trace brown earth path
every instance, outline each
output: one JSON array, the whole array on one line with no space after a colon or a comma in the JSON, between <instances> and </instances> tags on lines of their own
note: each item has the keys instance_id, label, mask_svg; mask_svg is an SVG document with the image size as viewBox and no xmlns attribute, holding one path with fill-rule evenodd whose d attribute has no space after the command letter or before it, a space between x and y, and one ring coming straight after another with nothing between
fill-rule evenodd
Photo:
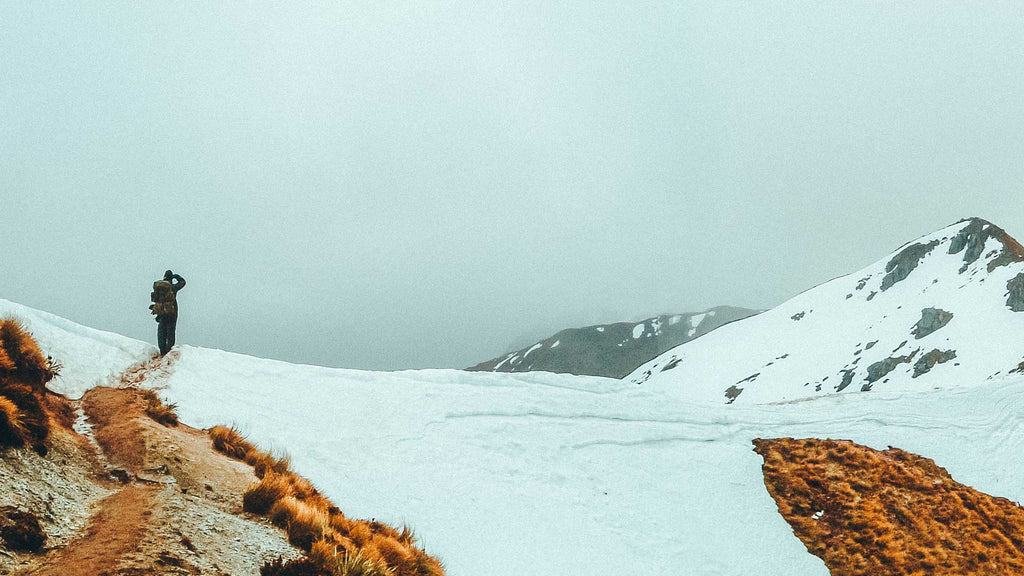
<instances>
[{"instance_id":1,"label":"brown earth path","mask_svg":"<svg viewBox=\"0 0 1024 576\"><path fill-rule=\"evenodd\" d=\"M156 496L161 488L134 482L97 503L97 510L90 520L85 534L68 545L43 557L40 563L24 572L25 576L101 576L114 573L120 560L137 549L144 535L146 525L156 506ZM166 377L178 354L170 354L164 357L157 356L140 362L126 369L117 379L120 388L137 387L151 376ZM107 443L101 442L95 445L100 460L105 461L112 456L104 447Z\"/></svg>"},{"instance_id":2,"label":"brown earth path","mask_svg":"<svg viewBox=\"0 0 1024 576\"><path fill-rule=\"evenodd\" d=\"M98 512L92 518L85 534L79 539L46 557L42 564L25 572L26 576L100 576L113 573L120 559L137 548L142 538L147 521L152 513L157 488L134 485L130 485L99 502Z\"/></svg>"}]
</instances>

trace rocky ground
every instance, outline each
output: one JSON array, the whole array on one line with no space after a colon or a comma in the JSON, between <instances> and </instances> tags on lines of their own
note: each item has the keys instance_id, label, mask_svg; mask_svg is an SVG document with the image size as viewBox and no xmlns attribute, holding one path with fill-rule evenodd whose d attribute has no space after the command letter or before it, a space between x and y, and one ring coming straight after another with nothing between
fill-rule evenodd
<instances>
[{"instance_id":1,"label":"rocky ground","mask_svg":"<svg viewBox=\"0 0 1024 576\"><path fill-rule=\"evenodd\" d=\"M164 375L174 356L145 362L126 372L114 387L95 388L71 406L80 415L74 426L53 426L49 450L44 457L29 449L10 449L0 454L0 504L36 514L47 536L45 547L38 553L19 553L0 546L0 574L52 575L73 576L165 574L255 576L263 563L281 556L287 559L300 556L281 531L262 519L242 511L242 492L256 479L252 467L216 452L206 432L180 424L173 426L159 423L146 413L148 398L136 385Z\"/></svg>"}]
</instances>

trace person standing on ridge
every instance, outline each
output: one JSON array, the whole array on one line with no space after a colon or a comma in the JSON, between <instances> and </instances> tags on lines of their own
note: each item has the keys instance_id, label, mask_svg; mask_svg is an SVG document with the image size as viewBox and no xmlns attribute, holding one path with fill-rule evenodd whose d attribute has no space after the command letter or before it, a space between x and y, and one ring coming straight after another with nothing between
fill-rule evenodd
<instances>
[{"instance_id":1,"label":"person standing on ridge","mask_svg":"<svg viewBox=\"0 0 1024 576\"><path fill-rule=\"evenodd\" d=\"M178 309L175 295L187 284L180 275L174 274L171 270L167 270L162 280L154 282L151 297L152 303L149 308L155 316L158 323L158 343L161 355L166 355L174 345L176 324Z\"/></svg>"}]
</instances>

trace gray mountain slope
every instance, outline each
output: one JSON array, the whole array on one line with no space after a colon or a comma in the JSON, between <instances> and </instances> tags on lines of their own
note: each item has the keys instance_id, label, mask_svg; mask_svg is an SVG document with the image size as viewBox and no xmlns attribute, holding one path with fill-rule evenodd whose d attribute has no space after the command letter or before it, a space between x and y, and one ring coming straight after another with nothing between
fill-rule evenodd
<instances>
[{"instance_id":1,"label":"gray mountain slope","mask_svg":"<svg viewBox=\"0 0 1024 576\"><path fill-rule=\"evenodd\" d=\"M473 371L517 372L542 371L621 378L630 373L639 366L671 348L694 339L723 325L759 313L754 310L725 306L721 306L699 313L666 314L635 322L625 322L566 329L532 345L476 365L467 369Z\"/></svg>"}]
</instances>

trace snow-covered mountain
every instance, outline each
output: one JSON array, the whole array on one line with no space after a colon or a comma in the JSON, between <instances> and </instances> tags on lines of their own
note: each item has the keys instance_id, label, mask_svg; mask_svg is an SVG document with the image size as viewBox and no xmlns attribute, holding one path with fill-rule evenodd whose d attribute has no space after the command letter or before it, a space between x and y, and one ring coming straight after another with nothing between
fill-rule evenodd
<instances>
[{"instance_id":1,"label":"snow-covered mountain","mask_svg":"<svg viewBox=\"0 0 1024 576\"><path fill-rule=\"evenodd\" d=\"M834 279L801 294L768 312L734 323L664 353L633 371L627 381L697 401L743 403L783 401L836 393L889 390L918 390L978 383L1020 369L1024 355L1024 248L1003 230L976 217L952 225L901 247L896 252L856 273Z\"/></svg>"},{"instance_id":2,"label":"snow-covered mountain","mask_svg":"<svg viewBox=\"0 0 1024 576\"><path fill-rule=\"evenodd\" d=\"M432 370L385 373L305 366L180 345L180 359L145 385L159 387L187 424L203 427L234 422L259 444L289 451L295 470L314 481L346 514L413 526L426 550L443 558L450 576L587 574L825 576L830 572L794 535L765 486L761 458L752 450L754 438L843 438L880 450L892 445L933 459L958 481L996 496L1024 502L1024 470L1018 457L1024 443L1024 376L1010 373L1021 361L1023 250L996 227L972 219L912 243L865 271L821 285L769 312L735 322L672 350L625 380L540 373L511 374ZM73 396L92 385L108 383L129 366L155 352L155 347L0 300L0 316L18 315L43 347L66 365L50 387ZM956 352L946 361L915 368L932 350ZM871 394L834 394L846 369L854 372L843 393L871 386ZM911 356L882 377L884 358ZM730 406L724 394L730 385L744 389Z\"/></svg>"},{"instance_id":3,"label":"snow-covered mountain","mask_svg":"<svg viewBox=\"0 0 1024 576\"><path fill-rule=\"evenodd\" d=\"M755 310L725 306L720 306L698 313L666 314L635 322L625 322L566 329L524 348L481 363L468 369L472 371L517 372L541 371L620 378L630 373L642 364L671 348L699 337L725 324L756 314Z\"/></svg>"}]
</instances>

